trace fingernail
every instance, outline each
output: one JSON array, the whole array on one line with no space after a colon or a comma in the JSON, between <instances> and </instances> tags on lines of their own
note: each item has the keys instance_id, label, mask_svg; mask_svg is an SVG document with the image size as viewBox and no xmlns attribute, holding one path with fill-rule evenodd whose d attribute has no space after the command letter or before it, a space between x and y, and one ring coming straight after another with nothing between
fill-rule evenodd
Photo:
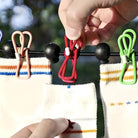
<instances>
[{"instance_id":1,"label":"fingernail","mask_svg":"<svg viewBox=\"0 0 138 138\"><path fill-rule=\"evenodd\" d=\"M67 37L71 40L76 40L81 36L81 32L73 28L68 27L67 29L66 27L66 33Z\"/></svg>"},{"instance_id":2,"label":"fingernail","mask_svg":"<svg viewBox=\"0 0 138 138\"><path fill-rule=\"evenodd\" d=\"M62 133L68 128L69 124L68 120L64 118L58 118L53 120L57 121L56 122L56 128L57 128L53 134L55 136L56 136Z\"/></svg>"},{"instance_id":3,"label":"fingernail","mask_svg":"<svg viewBox=\"0 0 138 138\"><path fill-rule=\"evenodd\" d=\"M56 118L58 119L53 119L62 127L66 127L64 128L68 127L69 123L67 119L63 118Z\"/></svg>"}]
</instances>

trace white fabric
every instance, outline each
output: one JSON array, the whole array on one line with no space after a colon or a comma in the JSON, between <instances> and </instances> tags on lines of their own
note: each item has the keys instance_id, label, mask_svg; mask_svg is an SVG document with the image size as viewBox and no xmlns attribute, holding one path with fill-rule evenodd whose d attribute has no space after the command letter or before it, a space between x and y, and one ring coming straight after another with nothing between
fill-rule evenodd
<instances>
[{"instance_id":1,"label":"white fabric","mask_svg":"<svg viewBox=\"0 0 138 138\"><path fill-rule=\"evenodd\" d=\"M27 125L41 120L41 118L39 115L39 111L41 107L43 83L51 83L52 79L51 74L51 69L50 62L45 58L32 58L30 59L31 65L31 76L30 78L26 80L18 79L15 75L17 63L17 59L12 59L0 58L0 138L8 138L19 130ZM20 71L21 75L19 76L24 77L25 77L26 73L26 67L22 67ZM25 62L24 61L23 66L27 63Z\"/></svg>"},{"instance_id":2,"label":"white fabric","mask_svg":"<svg viewBox=\"0 0 138 138\"><path fill-rule=\"evenodd\" d=\"M71 120L73 122L75 122L73 129L64 134L64 138L96 138L97 130L96 122L97 110L97 103L95 87L96 86L92 83L88 83L90 84L74 85L55 85L49 84L51 85L45 84L44 87L43 104L42 111L44 111L44 114L41 116L48 118L53 118L64 117Z\"/></svg>"},{"instance_id":3,"label":"white fabric","mask_svg":"<svg viewBox=\"0 0 138 138\"><path fill-rule=\"evenodd\" d=\"M104 110L105 126L105 138L138 138L138 81L136 84L132 85L125 85L120 83L119 80L120 73L122 69L122 64L104 64L100 66L100 82L101 94L103 105ZM133 71L132 66L129 66L126 73L125 74L124 81L133 81ZM138 68L138 64L137 62L137 66Z\"/></svg>"}]
</instances>

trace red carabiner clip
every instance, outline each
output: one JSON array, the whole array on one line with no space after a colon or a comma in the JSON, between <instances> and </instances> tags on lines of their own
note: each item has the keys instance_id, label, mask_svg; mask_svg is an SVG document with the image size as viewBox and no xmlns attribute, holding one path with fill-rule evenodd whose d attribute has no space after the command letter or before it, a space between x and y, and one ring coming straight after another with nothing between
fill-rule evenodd
<instances>
[{"instance_id":1,"label":"red carabiner clip","mask_svg":"<svg viewBox=\"0 0 138 138\"><path fill-rule=\"evenodd\" d=\"M68 40L65 34L64 38L65 42L65 51L64 53L65 59L62 64L58 74L59 78L63 80L62 81L66 82L67 83L75 83L77 79L77 72L76 68L78 53L80 50L82 46L82 42L81 39L75 40L76 41L70 40L70 46L68 46ZM67 68L67 64L69 60L69 58L72 62L72 72L71 76L65 76L65 73Z\"/></svg>"}]
</instances>

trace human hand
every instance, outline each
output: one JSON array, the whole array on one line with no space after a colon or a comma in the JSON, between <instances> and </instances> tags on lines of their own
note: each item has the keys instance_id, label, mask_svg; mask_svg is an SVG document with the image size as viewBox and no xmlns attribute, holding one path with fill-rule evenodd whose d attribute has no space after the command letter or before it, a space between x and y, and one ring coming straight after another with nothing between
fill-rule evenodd
<instances>
[{"instance_id":1,"label":"human hand","mask_svg":"<svg viewBox=\"0 0 138 138\"><path fill-rule=\"evenodd\" d=\"M11 137L12 138L53 138L58 135L59 135L65 131L69 126L70 125L68 120L67 120L63 118L59 118L57 119L45 119L40 122L41 123L32 124L24 128Z\"/></svg>"},{"instance_id":2,"label":"human hand","mask_svg":"<svg viewBox=\"0 0 138 138\"><path fill-rule=\"evenodd\" d=\"M84 44L95 45L96 45L101 42L109 40L114 34L117 28L123 25L124 25L130 21L138 15L138 2L135 0L61 0L61 2L59 8L59 16L62 23L65 29L66 34L69 39L74 40L78 39L81 35L83 36Z\"/></svg>"}]
</instances>

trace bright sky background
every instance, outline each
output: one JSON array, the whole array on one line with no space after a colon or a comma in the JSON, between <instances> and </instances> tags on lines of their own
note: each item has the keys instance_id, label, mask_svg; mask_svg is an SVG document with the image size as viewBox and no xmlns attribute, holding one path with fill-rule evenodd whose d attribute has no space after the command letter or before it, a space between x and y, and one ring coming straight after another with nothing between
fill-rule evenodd
<instances>
[{"instance_id":1,"label":"bright sky background","mask_svg":"<svg viewBox=\"0 0 138 138\"><path fill-rule=\"evenodd\" d=\"M10 23L13 29L22 29L26 27L31 25L33 21L33 17L31 9L25 5L15 6L14 7L14 3L13 0L0 0L0 18L3 23L6 22L5 14L4 10L8 9L12 9L14 14L13 15L11 19ZM23 3L23 1L22 0L18 0L18 3Z\"/></svg>"},{"instance_id":2,"label":"bright sky background","mask_svg":"<svg viewBox=\"0 0 138 138\"><path fill-rule=\"evenodd\" d=\"M132 21L138 22L138 16Z\"/></svg>"},{"instance_id":3,"label":"bright sky background","mask_svg":"<svg viewBox=\"0 0 138 138\"><path fill-rule=\"evenodd\" d=\"M14 6L13 11L14 15L12 16L10 24L11 24L12 28L16 30L17 29L22 29L26 27L31 25L33 21L33 19L32 10L28 7L25 5L22 5L18 6Z\"/></svg>"},{"instance_id":4,"label":"bright sky background","mask_svg":"<svg viewBox=\"0 0 138 138\"><path fill-rule=\"evenodd\" d=\"M13 6L14 6L13 0L0 0L0 11L3 10L5 10L12 7Z\"/></svg>"}]
</instances>

